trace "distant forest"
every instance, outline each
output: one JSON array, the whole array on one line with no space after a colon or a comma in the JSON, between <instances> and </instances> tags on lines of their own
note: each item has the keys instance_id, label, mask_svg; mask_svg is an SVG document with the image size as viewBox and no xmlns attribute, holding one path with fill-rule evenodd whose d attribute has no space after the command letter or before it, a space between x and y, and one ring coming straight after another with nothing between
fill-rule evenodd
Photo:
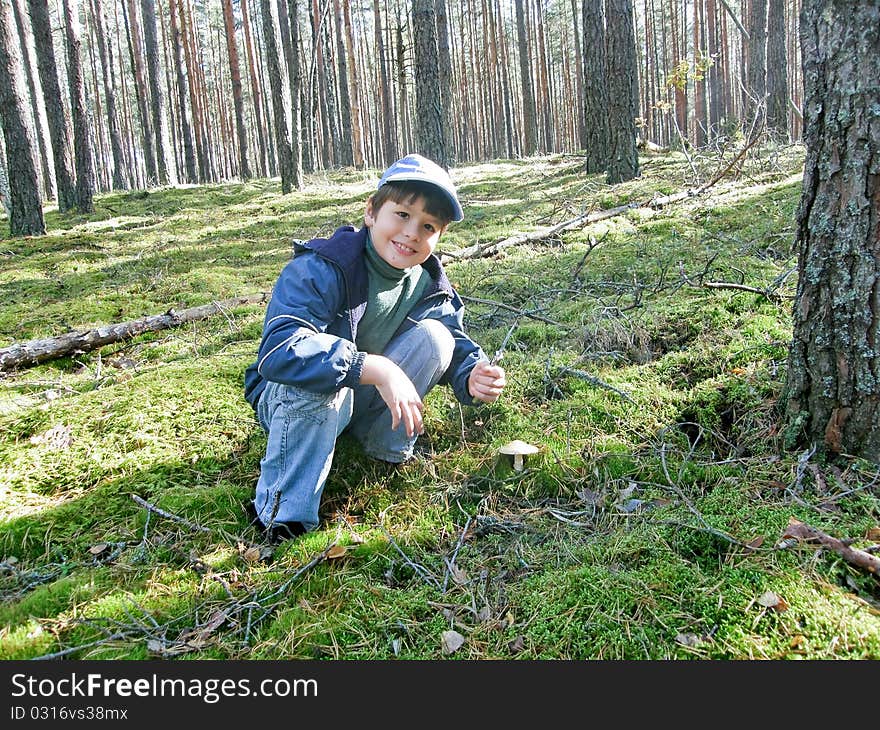
<instances>
[{"instance_id":1,"label":"distant forest","mask_svg":"<svg viewBox=\"0 0 880 730\"><path fill-rule=\"evenodd\" d=\"M469 161L563 152L588 154L613 155L615 130L634 130L637 142L673 148L703 147L762 130L785 140L798 139L802 131L802 85L798 39L799 0L413 0L5 0L0 18L8 103L20 108L21 146L30 148L40 200L89 210L91 190L127 189L280 175L285 189L302 186L302 173L337 167L381 167L408 151L422 151L449 166ZM4 115L7 146L0 162L4 203L9 207L9 178L19 168L8 140L20 124ZM614 122L616 112L630 123Z\"/></svg>"}]
</instances>

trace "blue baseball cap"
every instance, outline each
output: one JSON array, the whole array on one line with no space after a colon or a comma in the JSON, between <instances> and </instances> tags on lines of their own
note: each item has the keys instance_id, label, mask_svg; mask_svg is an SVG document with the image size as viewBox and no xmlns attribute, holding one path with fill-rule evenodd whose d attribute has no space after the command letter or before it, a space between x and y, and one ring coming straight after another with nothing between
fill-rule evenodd
<instances>
[{"instance_id":1,"label":"blue baseball cap","mask_svg":"<svg viewBox=\"0 0 880 730\"><path fill-rule=\"evenodd\" d=\"M464 216L462 208L457 196L456 188L447 172L436 163L418 154L409 154L391 165L383 174L378 184L377 189L390 182L407 181L417 181L431 184L440 189L448 198L453 210L453 221L461 221Z\"/></svg>"}]
</instances>

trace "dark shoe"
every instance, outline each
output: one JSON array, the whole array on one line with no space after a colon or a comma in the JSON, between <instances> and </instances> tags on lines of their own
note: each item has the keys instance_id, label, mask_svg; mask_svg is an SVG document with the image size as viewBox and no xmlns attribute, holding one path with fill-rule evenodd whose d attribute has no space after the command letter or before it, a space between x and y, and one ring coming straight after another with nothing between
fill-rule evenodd
<instances>
[{"instance_id":1,"label":"dark shoe","mask_svg":"<svg viewBox=\"0 0 880 730\"><path fill-rule=\"evenodd\" d=\"M307 532L301 522L276 522L266 529L266 534L270 544L276 545L286 540L295 538Z\"/></svg>"}]
</instances>

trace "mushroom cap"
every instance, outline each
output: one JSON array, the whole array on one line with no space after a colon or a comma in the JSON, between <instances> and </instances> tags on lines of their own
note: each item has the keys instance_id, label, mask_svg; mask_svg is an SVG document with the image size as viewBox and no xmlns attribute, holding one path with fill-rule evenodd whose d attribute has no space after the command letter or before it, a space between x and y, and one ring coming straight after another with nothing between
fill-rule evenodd
<instances>
[{"instance_id":1,"label":"mushroom cap","mask_svg":"<svg viewBox=\"0 0 880 730\"><path fill-rule=\"evenodd\" d=\"M520 440L513 440L502 446L498 449L499 454L514 455L524 455L538 453L540 449L532 445Z\"/></svg>"}]
</instances>

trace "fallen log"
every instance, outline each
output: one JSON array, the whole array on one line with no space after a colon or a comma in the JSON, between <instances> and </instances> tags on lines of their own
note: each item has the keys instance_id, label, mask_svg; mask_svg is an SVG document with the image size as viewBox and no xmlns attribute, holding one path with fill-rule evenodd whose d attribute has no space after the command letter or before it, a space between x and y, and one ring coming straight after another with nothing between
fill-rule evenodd
<instances>
[{"instance_id":1,"label":"fallen log","mask_svg":"<svg viewBox=\"0 0 880 730\"><path fill-rule=\"evenodd\" d=\"M829 535L807 524L792 519L791 523L787 526L783 534L783 539L790 538L795 538L800 540L817 542L839 554L848 563L875 575L880 575L880 558L868 552L851 547L839 539Z\"/></svg>"},{"instance_id":2,"label":"fallen log","mask_svg":"<svg viewBox=\"0 0 880 730\"><path fill-rule=\"evenodd\" d=\"M267 302L271 294L263 292L256 294L238 297L177 311L170 309L163 314L149 316L136 320L109 325L85 331L73 331L58 336L19 343L0 349L0 371L8 371L18 368L29 367L60 357L84 353L112 343L128 340L146 332L163 330L202 319L241 305Z\"/></svg>"}]
</instances>

